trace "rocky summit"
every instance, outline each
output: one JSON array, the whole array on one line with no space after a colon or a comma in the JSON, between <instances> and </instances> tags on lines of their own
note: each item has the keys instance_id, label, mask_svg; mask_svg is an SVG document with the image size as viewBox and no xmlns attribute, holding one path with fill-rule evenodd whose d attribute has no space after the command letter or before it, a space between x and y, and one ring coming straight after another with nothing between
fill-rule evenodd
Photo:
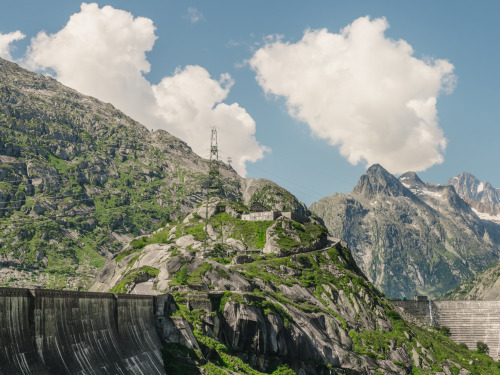
<instances>
[{"instance_id":1,"label":"rocky summit","mask_svg":"<svg viewBox=\"0 0 500 375\"><path fill-rule=\"evenodd\" d=\"M481 219L495 223L500 225L500 189L495 188L488 182L481 181L471 174L464 172L447 181L447 185L453 186L462 199L468 203L472 209ZM455 288L445 293L441 298L445 299L462 300L482 300L491 301L500 299L500 261L491 266L476 275L465 281Z\"/></svg>"},{"instance_id":2,"label":"rocky summit","mask_svg":"<svg viewBox=\"0 0 500 375\"><path fill-rule=\"evenodd\" d=\"M404 173L398 180L378 164L370 167L350 194L335 194L312 204L310 210L322 219L332 234L345 240L352 246L354 257L361 269L373 283L388 295L398 297L422 294L436 296L456 286L496 261L500 254L500 226L489 221L481 220L464 200L457 194L452 186L441 186L424 183L414 172Z\"/></svg>"},{"instance_id":3,"label":"rocky summit","mask_svg":"<svg viewBox=\"0 0 500 375\"><path fill-rule=\"evenodd\" d=\"M447 181L446 185L453 186L462 199L467 202L478 216L484 220L488 220L500 224L500 189L495 188L488 182L481 181L471 174L466 172L464 172L459 175L454 177Z\"/></svg>"}]
</instances>

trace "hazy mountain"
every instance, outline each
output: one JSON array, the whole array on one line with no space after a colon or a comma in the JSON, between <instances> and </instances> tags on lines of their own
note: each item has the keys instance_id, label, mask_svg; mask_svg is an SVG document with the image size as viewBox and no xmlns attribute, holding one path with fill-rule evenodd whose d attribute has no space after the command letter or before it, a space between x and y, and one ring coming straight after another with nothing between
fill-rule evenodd
<instances>
[{"instance_id":1,"label":"hazy mountain","mask_svg":"<svg viewBox=\"0 0 500 375\"><path fill-rule=\"evenodd\" d=\"M466 172L464 172L459 175L451 178L446 184L453 186L462 199L468 203L476 214L483 220L489 220L494 222L500 224L500 189L495 188L488 182L481 181L471 174Z\"/></svg>"},{"instance_id":2,"label":"hazy mountain","mask_svg":"<svg viewBox=\"0 0 500 375\"><path fill-rule=\"evenodd\" d=\"M356 261L362 270L374 284L390 296L422 294L436 296L454 287L496 261L500 253L500 226L481 220L459 196L451 186L437 186L423 183L415 173L405 173L398 180L379 165L373 165L364 174L350 194L335 194L312 204L310 210L322 219L332 234L345 240L351 247Z\"/></svg>"}]
</instances>

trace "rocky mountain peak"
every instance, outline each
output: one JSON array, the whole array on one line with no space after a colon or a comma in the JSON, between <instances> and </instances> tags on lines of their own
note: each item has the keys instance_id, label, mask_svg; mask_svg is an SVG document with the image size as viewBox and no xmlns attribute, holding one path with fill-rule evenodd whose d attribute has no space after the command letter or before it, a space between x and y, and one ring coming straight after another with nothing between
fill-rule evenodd
<instances>
[{"instance_id":1,"label":"rocky mountain peak","mask_svg":"<svg viewBox=\"0 0 500 375\"><path fill-rule=\"evenodd\" d=\"M446 185L450 185L454 187L456 191L460 196L468 198L474 201L489 204L500 204L500 189L496 189L488 182L481 181L471 174L467 172L462 172L462 173L454 177L447 181Z\"/></svg>"},{"instance_id":2,"label":"rocky mountain peak","mask_svg":"<svg viewBox=\"0 0 500 375\"><path fill-rule=\"evenodd\" d=\"M379 195L400 196L405 196L411 194L409 190L403 186L401 182L397 179L379 164L374 164L369 168L365 174L361 176L357 184L351 194L360 195L369 198Z\"/></svg>"},{"instance_id":3,"label":"rocky mountain peak","mask_svg":"<svg viewBox=\"0 0 500 375\"><path fill-rule=\"evenodd\" d=\"M399 180L405 187L410 188L419 187L426 184L419 178L419 176L414 172L407 172L405 173L399 177Z\"/></svg>"},{"instance_id":4,"label":"rocky mountain peak","mask_svg":"<svg viewBox=\"0 0 500 375\"><path fill-rule=\"evenodd\" d=\"M467 172L462 172L462 173L448 180L446 184L452 186L460 196L473 210L481 219L491 221L496 223L500 223L500 189L496 189L488 182L481 181L471 174Z\"/></svg>"}]
</instances>

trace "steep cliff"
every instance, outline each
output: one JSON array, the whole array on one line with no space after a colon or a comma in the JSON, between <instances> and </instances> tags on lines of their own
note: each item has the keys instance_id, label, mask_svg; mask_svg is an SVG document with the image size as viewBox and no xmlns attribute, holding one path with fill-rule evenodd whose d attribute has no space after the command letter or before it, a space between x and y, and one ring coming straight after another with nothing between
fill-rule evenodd
<instances>
[{"instance_id":1,"label":"steep cliff","mask_svg":"<svg viewBox=\"0 0 500 375\"><path fill-rule=\"evenodd\" d=\"M403 174L398 180L379 165L373 165L361 178L350 194L335 194L312 204L310 210L323 220L332 234L347 241L352 246L355 259L362 270L375 285L390 296L412 296L418 294L436 296L454 287L496 261L500 253L500 226L480 219L450 186L436 186L423 183L414 172Z\"/></svg>"}]
</instances>

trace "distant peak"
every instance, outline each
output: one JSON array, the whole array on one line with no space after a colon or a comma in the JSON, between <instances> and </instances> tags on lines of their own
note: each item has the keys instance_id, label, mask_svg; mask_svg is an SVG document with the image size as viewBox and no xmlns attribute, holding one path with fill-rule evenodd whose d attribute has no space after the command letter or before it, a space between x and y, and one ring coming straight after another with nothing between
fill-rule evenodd
<instances>
[{"instance_id":1,"label":"distant peak","mask_svg":"<svg viewBox=\"0 0 500 375\"><path fill-rule=\"evenodd\" d=\"M446 185L451 185L455 187L455 188L462 185L478 185L481 181L469 172L463 172L458 175L451 178L446 182Z\"/></svg>"},{"instance_id":2,"label":"distant peak","mask_svg":"<svg viewBox=\"0 0 500 375\"><path fill-rule=\"evenodd\" d=\"M374 164L369 168L365 174L361 176L356 186L351 193L363 195L368 198L381 194L393 196L407 195L408 191L395 177L379 164Z\"/></svg>"},{"instance_id":3,"label":"distant peak","mask_svg":"<svg viewBox=\"0 0 500 375\"><path fill-rule=\"evenodd\" d=\"M446 184L454 187L456 191L460 196L468 198L468 199L486 204L500 204L500 190L496 189L488 182L481 181L473 175L467 172L463 172L458 175L448 180Z\"/></svg>"},{"instance_id":4,"label":"distant peak","mask_svg":"<svg viewBox=\"0 0 500 375\"><path fill-rule=\"evenodd\" d=\"M468 172L461 172L457 177L461 179L465 179L478 180L477 177L472 174Z\"/></svg>"},{"instance_id":5,"label":"distant peak","mask_svg":"<svg viewBox=\"0 0 500 375\"><path fill-rule=\"evenodd\" d=\"M408 187L409 186L414 187L412 186L417 186L424 185L424 183L415 172L407 172L405 173L399 177L399 181Z\"/></svg>"},{"instance_id":6,"label":"distant peak","mask_svg":"<svg viewBox=\"0 0 500 375\"><path fill-rule=\"evenodd\" d=\"M367 169L366 174L376 173L380 172L384 173L389 174L389 172L379 164L373 164Z\"/></svg>"}]
</instances>

